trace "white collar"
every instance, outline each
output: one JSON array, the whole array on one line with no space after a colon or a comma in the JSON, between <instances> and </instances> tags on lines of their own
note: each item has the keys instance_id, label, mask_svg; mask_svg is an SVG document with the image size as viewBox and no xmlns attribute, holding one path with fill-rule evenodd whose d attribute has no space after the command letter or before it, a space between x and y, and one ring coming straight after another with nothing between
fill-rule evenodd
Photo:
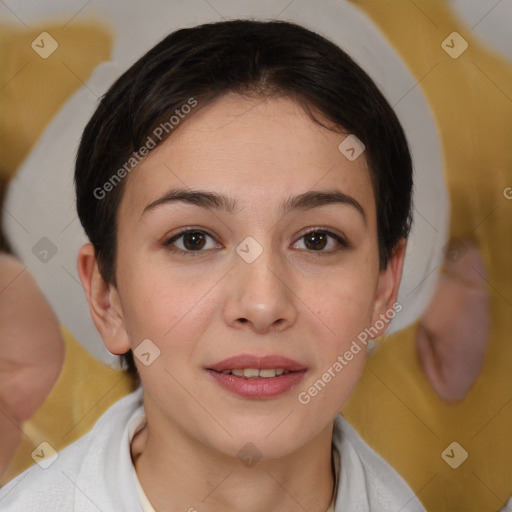
<instances>
[{"instance_id":1,"label":"white collar","mask_svg":"<svg viewBox=\"0 0 512 512\"><path fill-rule=\"evenodd\" d=\"M144 512L156 512L150 502L140 483L130 455L132 477L134 481L136 490L140 500ZM130 446L133 438L146 424L146 416L144 412L142 412L131 420L128 426L128 448L131 455L131 450Z\"/></svg>"},{"instance_id":2,"label":"white collar","mask_svg":"<svg viewBox=\"0 0 512 512\"><path fill-rule=\"evenodd\" d=\"M132 462L130 472L134 481L134 484L142 506L143 512L156 512L149 500L139 480L133 464ZM128 426L128 448L131 454L130 444L133 438L146 424L146 414L143 412L132 418ZM333 500L326 512L335 512L335 503L338 490L340 467L340 456L338 451L333 445L333 452L335 467L336 479Z\"/></svg>"}]
</instances>

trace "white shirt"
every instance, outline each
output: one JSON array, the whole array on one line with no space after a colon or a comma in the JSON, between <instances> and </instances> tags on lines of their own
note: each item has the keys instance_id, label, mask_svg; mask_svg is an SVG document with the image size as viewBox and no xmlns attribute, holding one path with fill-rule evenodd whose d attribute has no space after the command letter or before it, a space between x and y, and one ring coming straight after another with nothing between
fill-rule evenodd
<instances>
[{"instance_id":1,"label":"white shirt","mask_svg":"<svg viewBox=\"0 0 512 512\"><path fill-rule=\"evenodd\" d=\"M0 489L0 511L5 512L71 512L144 512L142 501L145 495L139 483L131 460L130 441L137 429L144 420L144 412L141 386L133 392L112 405L98 420L91 431L61 451L51 465L44 469L37 464L28 469ZM342 416L338 415L335 422L333 442L341 461L334 512L425 512L424 508L406 483L390 465L368 446Z\"/></svg>"},{"instance_id":2,"label":"white shirt","mask_svg":"<svg viewBox=\"0 0 512 512\"><path fill-rule=\"evenodd\" d=\"M135 468L133 468L136 490L142 505L143 512L156 512L144 491L136 473ZM135 434L146 425L146 415L142 413L132 420L129 426L129 438L130 444ZM340 464L339 455L335 449L333 451L335 464L336 482L333 499L326 512L335 512L334 508L339 476L339 468Z\"/></svg>"}]
</instances>

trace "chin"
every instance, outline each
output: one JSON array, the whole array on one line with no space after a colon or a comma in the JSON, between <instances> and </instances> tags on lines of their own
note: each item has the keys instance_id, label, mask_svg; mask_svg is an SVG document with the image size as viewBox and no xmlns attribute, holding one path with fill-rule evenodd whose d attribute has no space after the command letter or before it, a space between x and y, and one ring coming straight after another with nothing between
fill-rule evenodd
<instances>
[{"instance_id":1,"label":"chin","mask_svg":"<svg viewBox=\"0 0 512 512\"><path fill-rule=\"evenodd\" d=\"M255 415L242 419L238 418L225 424L227 429L233 437L228 439L223 435L223 441L227 441L216 446L217 450L230 457L237 458L241 460L245 457L264 460L278 459L283 458L293 453L309 442L317 434L321 431L321 425L316 429L293 417L294 411L290 415L290 410L283 410L282 414L263 417Z\"/></svg>"}]
</instances>

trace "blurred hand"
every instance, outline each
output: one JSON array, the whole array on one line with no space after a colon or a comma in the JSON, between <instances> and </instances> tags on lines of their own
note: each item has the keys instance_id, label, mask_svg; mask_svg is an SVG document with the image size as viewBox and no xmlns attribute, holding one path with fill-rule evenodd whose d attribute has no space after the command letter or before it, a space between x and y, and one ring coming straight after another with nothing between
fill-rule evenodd
<instances>
[{"instance_id":1,"label":"blurred hand","mask_svg":"<svg viewBox=\"0 0 512 512\"><path fill-rule=\"evenodd\" d=\"M4 473L21 440L21 431L22 423L30 418L41 405L60 374L64 358L64 345L57 319L25 266L8 255L0 254L0 476Z\"/></svg>"},{"instance_id":2,"label":"blurred hand","mask_svg":"<svg viewBox=\"0 0 512 512\"><path fill-rule=\"evenodd\" d=\"M474 384L482 368L490 333L489 293L487 288L485 268L479 251L471 242L467 241L454 252L449 251L446 263L446 274L442 274L436 291L429 306L422 318L416 339L420 359L425 373L433 387L440 397L449 401L462 400Z\"/></svg>"}]
</instances>

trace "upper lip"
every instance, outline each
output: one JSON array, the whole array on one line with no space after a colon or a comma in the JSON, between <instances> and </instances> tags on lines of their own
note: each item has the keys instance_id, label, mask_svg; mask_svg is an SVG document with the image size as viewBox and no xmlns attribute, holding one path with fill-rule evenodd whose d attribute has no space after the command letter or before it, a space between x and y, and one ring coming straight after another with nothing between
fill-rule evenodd
<instances>
[{"instance_id":1,"label":"upper lip","mask_svg":"<svg viewBox=\"0 0 512 512\"><path fill-rule=\"evenodd\" d=\"M296 361L280 355L259 356L244 354L228 358L207 368L219 372L226 370L251 368L258 369L278 369L278 368L289 371L302 371L306 370L306 367Z\"/></svg>"}]
</instances>

